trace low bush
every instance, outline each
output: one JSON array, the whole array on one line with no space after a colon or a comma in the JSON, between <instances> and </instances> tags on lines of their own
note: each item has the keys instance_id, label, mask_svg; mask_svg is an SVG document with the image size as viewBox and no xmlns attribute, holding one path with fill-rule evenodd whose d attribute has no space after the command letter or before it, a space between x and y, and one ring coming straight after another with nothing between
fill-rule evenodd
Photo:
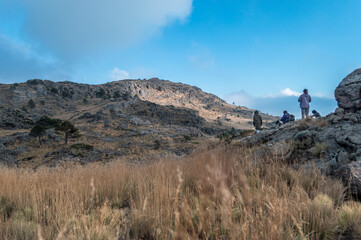
<instances>
[{"instance_id":1,"label":"low bush","mask_svg":"<svg viewBox=\"0 0 361 240\"><path fill-rule=\"evenodd\" d=\"M88 144L82 143L79 143L71 145L71 148L81 150L93 150L94 148L93 146Z\"/></svg>"}]
</instances>

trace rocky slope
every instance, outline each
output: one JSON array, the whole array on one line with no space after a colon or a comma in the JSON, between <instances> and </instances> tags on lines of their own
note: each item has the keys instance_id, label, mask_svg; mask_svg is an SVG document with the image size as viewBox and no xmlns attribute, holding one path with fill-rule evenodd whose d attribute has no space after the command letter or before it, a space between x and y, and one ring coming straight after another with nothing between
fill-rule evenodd
<instances>
[{"instance_id":1,"label":"rocky slope","mask_svg":"<svg viewBox=\"0 0 361 240\"><path fill-rule=\"evenodd\" d=\"M340 178L344 181L345 185L350 187L351 193L361 198L361 94L361 69L357 69L343 80L339 85L335 91L335 97L338 103L339 108L334 112L322 118L316 119L309 119L286 124L278 128L269 129L251 137L239 140L241 143L252 146L263 146L259 152L262 154L276 154L280 159L291 162L295 167L303 167L307 168L315 166L324 174Z\"/></svg>"},{"instance_id":2,"label":"rocky slope","mask_svg":"<svg viewBox=\"0 0 361 240\"><path fill-rule=\"evenodd\" d=\"M215 141L215 136L225 131L229 131L234 127L233 134L252 128L251 121L253 111L246 108L233 106L228 104L216 96L205 92L198 88L183 84L156 79L144 80L127 80L98 85L79 84L70 82L56 82L34 79L24 83L8 85L0 84L0 162L14 166L25 167L54 166L66 162L78 163L82 164L95 161L107 161L115 159L122 159L133 162L161 158L167 156L180 156L190 153L201 144ZM42 116L71 121L80 130L77 138L71 139L69 144L63 145L63 136L52 129L48 129L45 135L41 137L41 145L33 138L29 136L29 131ZM272 122L276 118L266 115L262 115L266 122Z\"/></svg>"}]
</instances>

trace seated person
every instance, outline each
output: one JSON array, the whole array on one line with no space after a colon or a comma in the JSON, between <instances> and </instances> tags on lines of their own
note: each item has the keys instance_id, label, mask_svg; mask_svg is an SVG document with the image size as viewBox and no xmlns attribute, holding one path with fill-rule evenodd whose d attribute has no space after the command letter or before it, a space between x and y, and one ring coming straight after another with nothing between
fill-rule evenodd
<instances>
[{"instance_id":1,"label":"seated person","mask_svg":"<svg viewBox=\"0 0 361 240\"><path fill-rule=\"evenodd\" d=\"M315 110L313 110L312 113L313 115L310 117L319 118L322 116Z\"/></svg>"},{"instance_id":2,"label":"seated person","mask_svg":"<svg viewBox=\"0 0 361 240\"><path fill-rule=\"evenodd\" d=\"M284 111L283 114L282 118L279 120L284 124L290 121L290 117L288 112L286 111Z\"/></svg>"}]
</instances>

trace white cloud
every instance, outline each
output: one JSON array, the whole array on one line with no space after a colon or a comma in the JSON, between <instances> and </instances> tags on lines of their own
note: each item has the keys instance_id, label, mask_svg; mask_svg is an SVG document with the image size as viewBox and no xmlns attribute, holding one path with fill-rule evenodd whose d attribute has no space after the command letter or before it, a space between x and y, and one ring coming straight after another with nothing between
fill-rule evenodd
<instances>
[{"instance_id":1,"label":"white cloud","mask_svg":"<svg viewBox=\"0 0 361 240\"><path fill-rule=\"evenodd\" d=\"M298 97L299 96L303 93L292 90L290 88L286 88L281 90L278 93L274 94L269 94L264 97L265 98L276 98L281 97L296 96Z\"/></svg>"},{"instance_id":2,"label":"white cloud","mask_svg":"<svg viewBox=\"0 0 361 240\"><path fill-rule=\"evenodd\" d=\"M109 75L111 80L115 81L120 80L126 79L129 78L129 74L128 72L124 70L120 70L119 68L115 67L110 73Z\"/></svg>"},{"instance_id":3,"label":"white cloud","mask_svg":"<svg viewBox=\"0 0 361 240\"><path fill-rule=\"evenodd\" d=\"M281 89L280 94L283 96L300 96L302 93L295 91L294 91L289 88L287 88L282 90Z\"/></svg>"},{"instance_id":4,"label":"white cloud","mask_svg":"<svg viewBox=\"0 0 361 240\"><path fill-rule=\"evenodd\" d=\"M60 0L55 1L43 0L18 0L22 5L27 13L24 27L28 35L34 39L39 40L52 50L66 57L71 57L85 54L94 51L122 47L147 38L156 33L163 27L175 21L185 21L191 13L193 0Z\"/></svg>"}]
</instances>

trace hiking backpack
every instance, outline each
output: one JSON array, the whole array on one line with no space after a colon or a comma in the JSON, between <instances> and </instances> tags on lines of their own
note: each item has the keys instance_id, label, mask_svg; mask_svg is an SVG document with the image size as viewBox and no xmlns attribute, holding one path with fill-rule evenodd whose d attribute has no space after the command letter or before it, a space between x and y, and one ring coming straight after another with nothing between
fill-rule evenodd
<instances>
[{"instance_id":1,"label":"hiking backpack","mask_svg":"<svg viewBox=\"0 0 361 240\"><path fill-rule=\"evenodd\" d=\"M289 118L290 123L291 121L295 121L295 116L291 114L290 113Z\"/></svg>"}]
</instances>

